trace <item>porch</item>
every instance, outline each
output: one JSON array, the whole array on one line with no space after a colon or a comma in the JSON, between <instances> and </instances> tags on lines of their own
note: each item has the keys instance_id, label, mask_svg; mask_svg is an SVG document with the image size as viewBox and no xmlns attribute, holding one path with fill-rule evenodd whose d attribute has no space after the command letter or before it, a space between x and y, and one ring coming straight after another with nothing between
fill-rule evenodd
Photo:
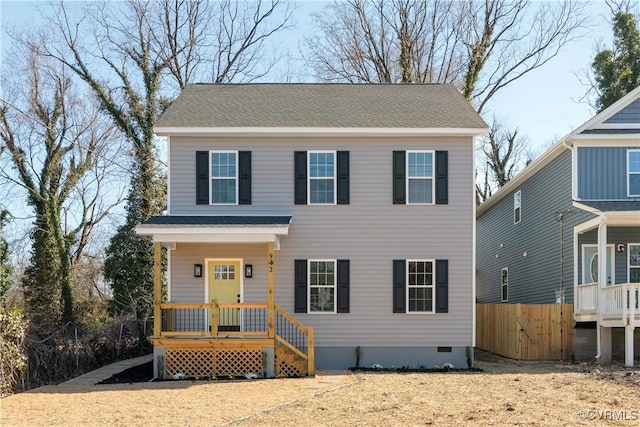
<instances>
[{"instance_id":1,"label":"porch","mask_svg":"<svg viewBox=\"0 0 640 427\"><path fill-rule=\"evenodd\" d=\"M161 315L154 325L160 331L153 345L164 349L164 370L168 377L183 375L190 377L200 377L243 376L250 373L260 377L293 377L314 375L314 333L312 327L306 327L277 305L270 312L268 303L212 303L163 303L159 305Z\"/></svg>"},{"instance_id":2,"label":"porch","mask_svg":"<svg viewBox=\"0 0 640 427\"><path fill-rule=\"evenodd\" d=\"M315 375L313 328L304 326L275 302L275 285L276 253L280 245L280 237L287 234L291 217L169 217L155 217L138 227L137 233L154 237L154 372L158 378L187 377L243 377L248 374L257 377L302 376ZM199 244L205 258L190 258L190 262L197 261L190 278L174 272L189 266L176 255L179 245L194 245ZM167 247L174 271L169 277L168 301L162 301L162 246ZM255 281L251 287L254 291L260 288L266 291L266 302L254 294L252 301L244 301L244 280ZM245 256L253 257L253 265L245 264ZM259 260L265 264L262 269L255 263Z\"/></svg>"},{"instance_id":3,"label":"porch","mask_svg":"<svg viewBox=\"0 0 640 427\"><path fill-rule=\"evenodd\" d=\"M588 322L597 321L601 326L610 327L640 326L640 283L625 283L600 287L598 283L578 284L574 303L575 321L580 322Z\"/></svg>"}]
</instances>

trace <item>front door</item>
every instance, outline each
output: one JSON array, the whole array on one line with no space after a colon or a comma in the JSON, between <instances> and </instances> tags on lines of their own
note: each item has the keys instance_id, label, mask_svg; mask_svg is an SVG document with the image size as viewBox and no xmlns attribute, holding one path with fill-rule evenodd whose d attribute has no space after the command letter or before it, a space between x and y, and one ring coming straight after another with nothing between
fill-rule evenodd
<instances>
[{"instance_id":1,"label":"front door","mask_svg":"<svg viewBox=\"0 0 640 427\"><path fill-rule=\"evenodd\" d=\"M209 290L209 297L210 301L217 300L218 304L225 303L237 303L241 302L241 262L238 260L214 260L209 262L208 266ZM218 312L218 331L240 331L240 308L220 308Z\"/></svg>"},{"instance_id":2,"label":"front door","mask_svg":"<svg viewBox=\"0 0 640 427\"><path fill-rule=\"evenodd\" d=\"M583 284L596 283L599 279L599 272L598 249L597 245L583 245L582 272ZM616 283L612 272L616 271L613 264L614 260L614 250L613 245L607 245L607 268L605 285L608 286Z\"/></svg>"}]
</instances>

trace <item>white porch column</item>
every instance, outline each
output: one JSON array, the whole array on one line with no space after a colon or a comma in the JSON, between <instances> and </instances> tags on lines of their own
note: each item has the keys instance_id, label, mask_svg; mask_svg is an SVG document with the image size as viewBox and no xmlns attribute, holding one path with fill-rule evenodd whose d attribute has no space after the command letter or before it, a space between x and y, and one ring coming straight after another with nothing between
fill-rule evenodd
<instances>
[{"instance_id":1,"label":"white porch column","mask_svg":"<svg viewBox=\"0 0 640 427\"><path fill-rule=\"evenodd\" d=\"M607 286L607 225L606 220L603 220L598 227L598 280L600 289Z\"/></svg>"},{"instance_id":2,"label":"white porch column","mask_svg":"<svg viewBox=\"0 0 640 427\"><path fill-rule=\"evenodd\" d=\"M634 329L635 329L633 325L626 325L625 328L625 367L634 367Z\"/></svg>"}]
</instances>

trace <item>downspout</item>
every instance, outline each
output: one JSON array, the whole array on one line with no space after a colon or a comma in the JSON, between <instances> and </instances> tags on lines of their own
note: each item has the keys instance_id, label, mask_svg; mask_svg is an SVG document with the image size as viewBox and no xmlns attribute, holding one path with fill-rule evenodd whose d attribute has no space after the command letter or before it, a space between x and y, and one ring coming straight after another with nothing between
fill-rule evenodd
<instances>
[{"instance_id":1,"label":"downspout","mask_svg":"<svg viewBox=\"0 0 640 427\"><path fill-rule=\"evenodd\" d=\"M575 148L567 143L568 139L566 136L562 141L562 145L566 148L571 152L571 196L573 201L577 200L577 193L576 189L577 185L576 180L576 175L577 171L576 164L577 162Z\"/></svg>"}]
</instances>

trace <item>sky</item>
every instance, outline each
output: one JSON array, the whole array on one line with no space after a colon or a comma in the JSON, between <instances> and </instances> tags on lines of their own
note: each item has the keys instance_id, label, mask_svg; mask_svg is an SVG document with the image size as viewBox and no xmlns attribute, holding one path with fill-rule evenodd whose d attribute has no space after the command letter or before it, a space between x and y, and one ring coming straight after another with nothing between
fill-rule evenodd
<instances>
[{"instance_id":1,"label":"sky","mask_svg":"<svg viewBox=\"0 0 640 427\"><path fill-rule=\"evenodd\" d=\"M572 42L556 57L539 69L532 72L501 90L488 106L490 111L511 127L517 127L522 135L526 137L532 150L539 153L546 147L585 122L595 113L586 102L579 102L588 89L580 82L578 75L589 69L598 44L611 45L610 12L603 0L596 0L589 3L589 10L593 26L589 29L587 37ZM44 2L14 1L0 0L0 14L2 25L2 49L3 55L10 42L4 31L7 25L29 26L38 21L34 4L42 6ZM305 0L297 2L301 5L296 14L297 27L280 36L287 43L295 57L298 44L311 29L310 12L320 10L327 3Z\"/></svg>"}]
</instances>

